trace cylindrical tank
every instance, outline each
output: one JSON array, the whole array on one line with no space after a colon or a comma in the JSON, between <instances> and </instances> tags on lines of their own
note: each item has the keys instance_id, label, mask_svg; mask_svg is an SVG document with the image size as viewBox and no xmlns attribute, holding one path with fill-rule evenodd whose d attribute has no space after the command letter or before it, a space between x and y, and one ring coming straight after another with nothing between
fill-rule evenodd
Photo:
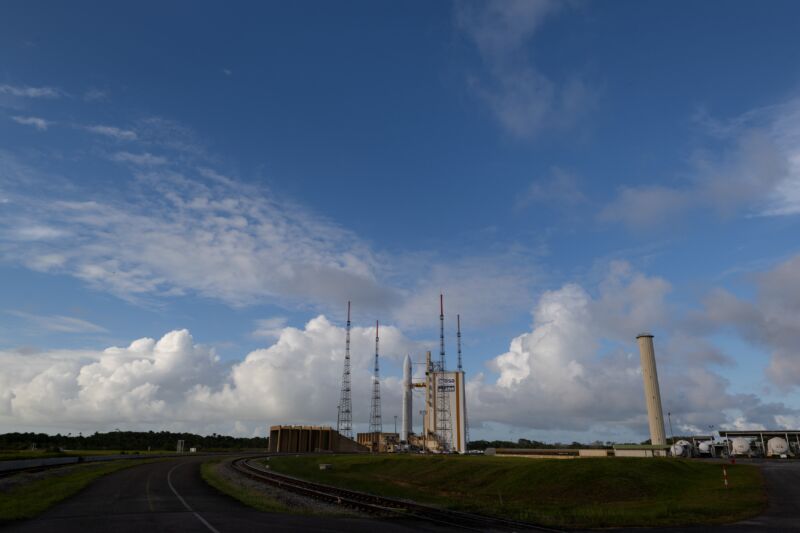
<instances>
[{"instance_id":1,"label":"cylindrical tank","mask_svg":"<svg viewBox=\"0 0 800 533\"><path fill-rule=\"evenodd\" d=\"M697 448L700 455L713 455L713 441L703 441L698 444Z\"/></svg>"},{"instance_id":2,"label":"cylindrical tank","mask_svg":"<svg viewBox=\"0 0 800 533\"><path fill-rule=\"evenodd\" d=\"M784 438L778 437L773 437L767 441L767 456L778 456L788 454L789 450L789 446L787 442Z\"/></svg>"},{"instance_id":3,"label":"cylindrical tank","mask_svg":"<svg viewBox=\"0 0 800 533\"><path fill-rule=\"evenodd\" d=\"M733 455L752 455L752 448L751 443L748 439L740 437L736 437L731 440L731 450Z\"/></svg>"},{"instance_id":4,"label":"cylindrical tank","mask_svg":"<svg viewBox=\"0 0 800 533\"><path fill-rule=\"evenodd\" d=\"M677 457L692 457L692 447L691 443L685 440L679 440L672 445L670 449L672 456Z\"/></svg>"},{"instance_id":5,"label":"cylindrical tank","mask_svg":"<svg viewBox=\"0 0 800 533\"><path fill-rule=\"evenodd\" d=\"M653 343L653 335L646 333L637 336L640 353L641 366L648 417L651 440L651 444L656 445L666 445L666 438L664 428L663 416Z\"/></svg>"}]
</instances>

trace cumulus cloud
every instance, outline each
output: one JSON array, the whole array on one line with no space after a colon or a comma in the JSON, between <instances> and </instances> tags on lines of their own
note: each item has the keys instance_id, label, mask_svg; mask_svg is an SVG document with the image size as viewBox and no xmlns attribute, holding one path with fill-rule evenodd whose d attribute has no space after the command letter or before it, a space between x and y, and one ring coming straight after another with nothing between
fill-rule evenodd
<instances>
[{"instance_id":1,"label":"cumulus cloud","mask_svg":"<svg viewBox=\"0 0 800 533\"><path fill-rule=\"evenodd\" d=\"M593 92L581 79L574 77L563 83L557 83L534 67L528 52L530 42L546 19L559 11L566 4L552 0L494 0L486 2L461 2L456 5L456 24L477 48L486 69L485 75L472 78L472 86L488 105L499 122L512 134L519 137L531 137L546 127L568 127L591 105L594 99Z\"/></svg>"},{"instance_id":2,"label":"cumulus cloud","mask_svg":"<svg viewBox=\"0 0 800 533\"><path fill-rule=\"evenodd\" d=\"M800 213L800 100L795 99L777 106L754 110L726 122L715 121L704 115L698 120L712 137L724 146L720 156L713 156L703 150L694 154L688 180L668 185L645 185L621 188L616 198L602 210L599 216L601 220L620 222L632 228L649 228L670 222L688 212L709 210L722 217L729 217L742 211L750 215L776 216Z\"/></svg>"},{"instance_id":3,"label":"cumulus cloud","mask_svg":"<svg viewBox=\"0 0 800 533\"><path fill-rule=\"evenodd\" d=\"M187 329L169 332L160 339L141 338L124 347L113 347L100 351L0 352L0 391L0 428L18 430L22 427L67 427L86 430L119 426L145 428L180 427L199 431L210 426L226 432L249 433L256 428L263 435L267 424L299 422L335 422L344 349L344 329L331 324L323 315L308 322L303 329L284 327L270 347L251 352L240 362L227 366L221 362L212 349L196 344ZM367 421L369 406L371 362L374 351L374 328L353 327L351 334L354 419ZM398 364L405 354L419 351L419 345L407 339L395 327L381 328L381 343L384 372L388 361ZM400 407L399 381L386 377L383 392L388 404Z\"/></svg>"},{"instance_id":4,"label":"cumulus cloud","mask_svg":"<svg viewBox=\"0 0 800 533\"><path fill-rule=\"evenodd\" d=\"M753 424L779 424L777 415L792 416L795 411L780 404L765 404L753 395L729 392L729 382L706 366L715 362L716 352L710 359L698 358L695 354L709 347L706 343L695 344L670 321L666 297L670 287L664 280L636 273L626 263L614 263L594 296L577 284L569 284L543 294L535 308L532 330L513 339L507 352L492 359L488 366L497 378L480 375L469 383L468 392L470 415L478 423L492 422L543 430L567 430L609 434L609 428L638 435L646 435L646 418L638 353L634 338L637 333L658 326L668 341L656 346L664 409L672 411L675 420L692 427L705 428L711 423L719 427L734 424L737 418Z\"/></svg>"},{"instance_id":5,"label":"cumulus cloud","mask_svg":"<svg viewBox=\"0 0 800 533\"><path fill-rule=\"evenodd\" d=\"M32 126L38 130L42 131L46 131L53 123L42 118L29 116L13 116L11 119L20 124Z\"/></svg>"},{"instance_id":6,"label":"cumulus cloud","mask_svg":"<svg viewBox=\"0 0 800 533\"><path fill-rule=\"evenodd\" d=\"M85 126L86 130L92 133L109 137L119 140L132 141L138 139L137 135L134 131L122 129L113 126L97 125Z\"/></svg>"}]
</instances>

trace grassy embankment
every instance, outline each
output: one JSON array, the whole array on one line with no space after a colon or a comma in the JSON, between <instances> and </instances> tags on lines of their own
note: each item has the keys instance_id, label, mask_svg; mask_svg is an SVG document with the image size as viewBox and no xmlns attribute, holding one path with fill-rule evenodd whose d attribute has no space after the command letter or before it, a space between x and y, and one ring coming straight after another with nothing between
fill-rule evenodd
<instances>
[{"instance_id":1,"label":"grassy embankment","mask_svg":"<svg viewBox=\"0 0 800 533\"><path fill-rule=\"evenodd\" d=\"M62 500L76 493L98 478L113 472L136 465L141 464L145 461L131 460L121 460L105 463L94 463L71 467L73 470L66 474L61 474L56 472L36 480L16 486L7 491L0 491L0 523L7 521L32 518Z\"/></svg>"},{"instance_id":2,"label":"grassy embankment","mask_svg":"<svg viewBox=\"0 0 800 533\"><path fill-rule=\"evenodd\" d=\"M232 497L247 505L262 511L272 512L289 513L294 512L293 509L270 497L264 493L256 491L245 485L245 477L238 482L234 481L229 477L222 474L219 469L226 467L224 463L227 459L217 459L205 462L201 466L201 474L203 479L211 486L219 491Z\"/></svg>"},{"instance_id":3,"label":"grassy embankment","mask_svg":"<svg viewBox=\"0 0 800 533\"><path fill-rule=\"evenodd\" d=\"M516 458L434 456L359 456L293 457L272 458L269 462L273 470L310 480L393 497L406 498L459 510L499 516L545 525L571 527L653 526L727 523L756 515L764 509L766 501L761 475L756 467L748 465L728 465L730 489L723 489L721 464L676 459L596 458L561 460ZM318 465L322 462L334 464L332 470L320 471Z\"/></svg>"}]
</instances>

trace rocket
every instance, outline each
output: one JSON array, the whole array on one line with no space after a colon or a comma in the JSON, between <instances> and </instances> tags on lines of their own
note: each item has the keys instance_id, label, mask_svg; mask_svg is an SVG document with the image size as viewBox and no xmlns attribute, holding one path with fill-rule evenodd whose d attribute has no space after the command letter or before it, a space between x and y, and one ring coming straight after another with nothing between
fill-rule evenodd
<instances>
[{"instance_id":1,"label":"rocket","mask_svg":"<svg viewBox=\"0 0 800 533\"><path fill-rule=\"evenodd\" d=\"M403 365L403 390L402 419L400 441L408 441L409 436L412 432L412 396L413 392L412 377L412 366L410 356L406 355Z\"/></svg>"}]
</instances>

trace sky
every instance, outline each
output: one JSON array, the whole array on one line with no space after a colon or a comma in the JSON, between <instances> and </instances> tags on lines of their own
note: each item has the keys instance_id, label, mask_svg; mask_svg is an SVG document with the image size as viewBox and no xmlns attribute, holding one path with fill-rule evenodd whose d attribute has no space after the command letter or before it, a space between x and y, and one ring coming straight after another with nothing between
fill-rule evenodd
<instances>
[{"instance_id":1,"label":"sky","mask_svg":"<svg viewBox=\"0 0 800 533\"><path fill-rule=\"evenodd\" d=\"M699 434L718 429L800 428L800 28L797 2L484 1L446 2L135 3L10 1L0 11L0 431L92 432L124 427L265 436L269 424L335 424L342 368L347 301L353 304L353 416L356 431L368 426L375 319L381 321L381 378L384 430L400 412L402 358L438 350L438 294L444 293L448 365L456 366L455 317L461 315L470 438L637 442L648 437L636 334L653 332L668 434Z\"/></svg>"}]
</instances>

